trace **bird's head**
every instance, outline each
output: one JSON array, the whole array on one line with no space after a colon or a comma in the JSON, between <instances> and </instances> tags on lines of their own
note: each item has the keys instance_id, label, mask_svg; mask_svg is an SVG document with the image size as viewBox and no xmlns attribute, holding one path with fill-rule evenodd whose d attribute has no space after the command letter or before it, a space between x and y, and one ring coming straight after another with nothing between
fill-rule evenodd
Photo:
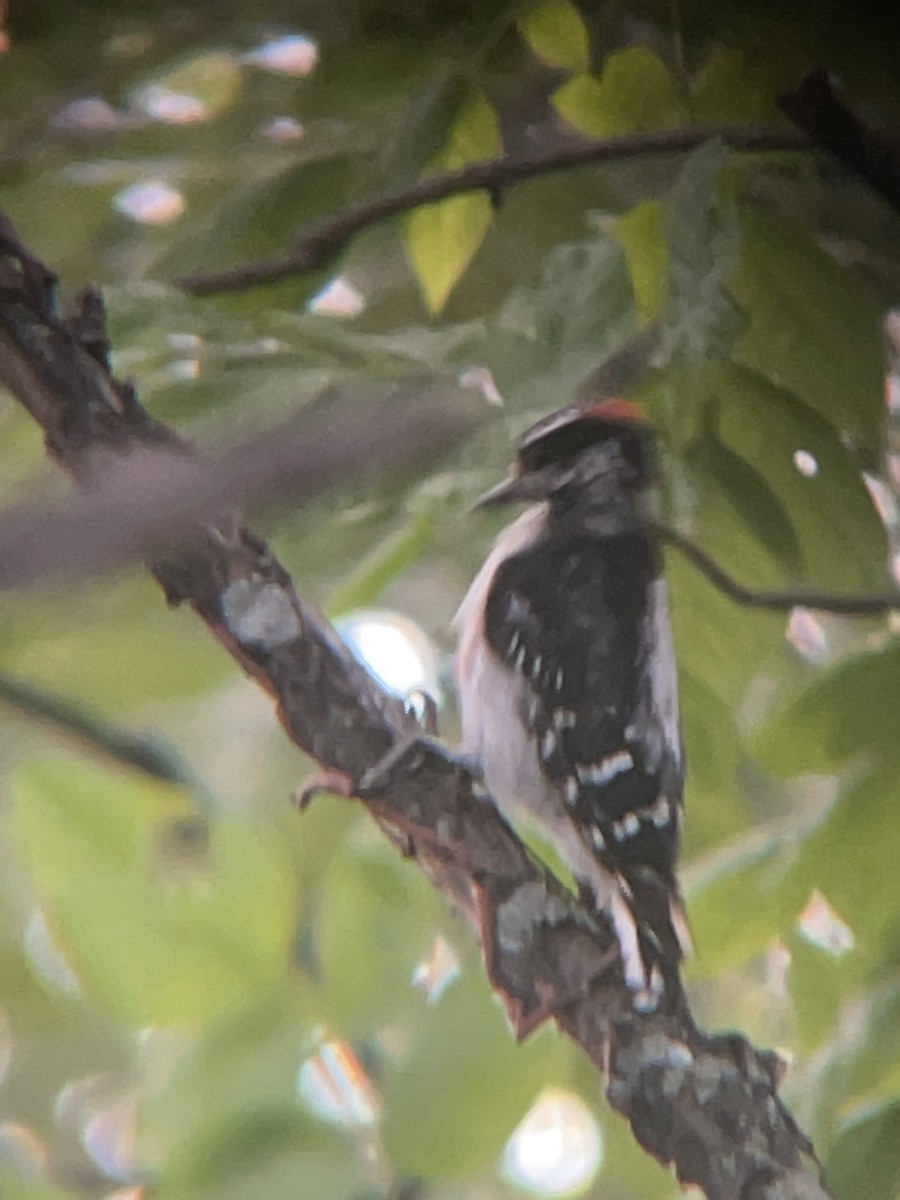
<instances>
[{"instance_id":1,"label":"bird's head","mask_svg":"<svg viewBox=\"0 0 900 1200\"><path fill-rule=\"evenodd\" d=\"M575 509L596 514L634 506L635 498L655 481L657 470L654 436L641 411L625 400L608 399L586 407L569 407L551 414L527 430L520 439L515 463L509 476L479 499L480 507L516 501L548 501L552 512L567 513Z\"/></svg>"}]
</instances>

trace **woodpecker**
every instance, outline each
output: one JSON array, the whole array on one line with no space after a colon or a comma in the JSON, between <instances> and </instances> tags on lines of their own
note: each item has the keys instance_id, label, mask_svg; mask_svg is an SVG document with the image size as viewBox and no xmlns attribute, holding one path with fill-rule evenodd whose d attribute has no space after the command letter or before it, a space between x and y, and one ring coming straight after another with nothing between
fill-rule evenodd
<instances>
[{"instance_id":1,"label":"woodpecker","mask_svg":"<svg viewBox=\"0 0 900 1200\"><path fill-rule=\"evenodd\" d=\"M480 505L533 501L499 536L453 620L459 637L455 668L461 713L463 753L473 762L502 813L512 818L527 812L554 845L583 890L611 919L618 939L624 974L638 1004L653 1008L691 943L675 874L682 807L684 768L674 651L657 542L648 528L648 498L657 473L654 435L636 407L622 400L605 400L589 407L569 407L540 421L522 436L512 474L481 499Z\"/></svg>"}]
</instances>

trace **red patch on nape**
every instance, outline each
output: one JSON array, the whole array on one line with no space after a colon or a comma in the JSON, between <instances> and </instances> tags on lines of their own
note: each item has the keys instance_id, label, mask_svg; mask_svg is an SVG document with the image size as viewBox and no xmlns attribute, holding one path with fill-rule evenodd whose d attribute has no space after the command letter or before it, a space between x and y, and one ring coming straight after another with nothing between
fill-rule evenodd
<instances>
[{"instance_id":1,"label":"red patch on nape","mask_svg":"<svg viewBox=\"0 0 900 1200\"><path fill-rule=\"evenodd\" d=\"M619 398L610 398L591 405L583 410L583 415L589 418L607 421L632 423L642 425L647 425L647 417L641 408L632 402Z\"/></svg>"}]
</instances>

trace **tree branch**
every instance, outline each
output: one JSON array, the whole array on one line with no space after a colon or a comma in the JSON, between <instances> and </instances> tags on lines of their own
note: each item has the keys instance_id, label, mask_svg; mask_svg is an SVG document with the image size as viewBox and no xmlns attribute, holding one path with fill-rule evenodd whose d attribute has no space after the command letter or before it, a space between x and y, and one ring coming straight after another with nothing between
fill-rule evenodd
<instances>
[{"instance_id":1,"label":"tree branch","mask_svg":"<svg viewBox=\"0 0 900 1200\"><path fill-rule=\"evenodd\" d=\"M830 154L845 167L857 174L896 211L900 214L900 148L880 135L851 110L841 97L831 78L825 71L816 70L805 76L795 90L779 97L778 106L797 126L808 134L813 144Z\"/></svg>"},{"instance_id":2,"label":"tree branch","mask_svg":"<svg viewBox=\"0 0 900 1200\"><path fill-rule=\"evenodd\" d=\"M744 606L787 612L798 606L843 615L875 615L900 610L900 591L851 595L838 595L810 590L784 591L758 591L748 588L734 579L704 551L686 536L661 523L654 523L652 527L658 537L673 546L719 590L734 601Z\"/></svg>"},{"instance_id":3,"label":"tree branch","mask_svg":"<svg viewBox=\"0 0 900 1200\"><path fill-rule=\"evenodd\" d=\"M737 126L671 130L637 134L567 146L531 156L491 160L423 179L400 191L346 208L327 220L300 233L288 254L279 258L242 264L224 271L186 276L177 282L185 291L197 295L240 291L326 268L360 230L413 210L466 192L483 190L495 197L511 186L537 177L581 167L644 157L685 153L716 137L734 150L744 152L809 151L807 138L782 129Z\"/></svg>"},{"instance_id":4,"label":"tree branch","mask_svg":"<svg viewBox=\"0 0 900 1200\"><path fill-rule=\"evenodd\" d=\"M353 657L321 615L303 601L269 547L236 518L203 522L181 530L168 551L158 546L150 567L172 603L188 603L247 673L274 698L284 728L295 743L329 769L343 774L387 835L399 843L469 918L481 938L487 972L520 1037L549 1015L607 1075L609 1102L627 1118L639 1143L715 1200L827 1200L809 1144L776 1094L782 1065L775 1055L754 1048L740 1036L709 1037L696 1028L683 994L673 995L667 1011L636 1013L622 976L613 932L605 920L581 905L538 865L475 784L466 767L434 742L410 740L410 720L400 701L386 693ZM0 375L46 431L50 454L84 484L99 479L116 457L178 438L151 419L132 397L123 409L119 385L55 315L45 273L15 240L5 239L0 256L0 330L8 334L11 313L19 330L29 317L28 372L0 355ZM356 783L368 774L367 789Z\"/></svg>"},{"instance_id":5,"label":"tree branch","mask_svg":"<svg viewBox=\"0 0 900 1200\"><path fill-rule=\"evenodd\" d=\"M83 705L0 671L0 702L30 721L43 723L59 735L104 758L142 772L150 777L186 787L196 795L202 795L202 789L176 747L153 735L134 733L105 719L98 714L86 711Z\"/></svg>"}]
</instances>

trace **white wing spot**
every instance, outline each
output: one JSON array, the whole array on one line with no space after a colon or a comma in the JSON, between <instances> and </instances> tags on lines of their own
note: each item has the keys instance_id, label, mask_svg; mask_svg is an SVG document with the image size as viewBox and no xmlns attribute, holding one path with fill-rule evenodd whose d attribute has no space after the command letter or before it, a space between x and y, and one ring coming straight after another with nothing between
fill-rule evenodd
<instances>
[{"instance_id":1,"label":"white wing spot","mask_svg":"<svg viewBox=\"0 0 900 1200\"><path fill-rule=\"evenodd\" d=\"M513 657L516 653L519 647L520 639L520 635L516 632L510 640L508 651L508 657Z\"/></svg>"},{"instance_id":2,"label":"white wing spot","mask_svg":"<svg viewBox=\"0 0 900 1200\"><path fill-rule=\"evenodd\" d=\"M555 681L556 688L557 692L561 691L563 684L563 673L562 668L558 668L556 672Z\"/></svg>"},{"instance_id":3,"label":"white wing spot","mask_svg":"<svg viewBox=\"0 0 900 1200\"><path fill-rule=\"evenodd\" d=\"M595 786L602 786L609 782L618 775L632 769L635 764L632 755L625 749L606 756L597 763L577 767L578 778L583 784Z\"/></svg>"},{"instance_id":4,"label":"white wing spot","mask_svg":"<svg viewBox=\"0 0 900 1200\"><path fill-rule=\"evenodd\" d=\"M647 810L647 816L652 822L655 827L661 829L666 827L670 823L671 817L671 809L667 796L661 795L654 806Z\"/></svg>"},{"instance_id":5,"label":"white wing spot","mask_svg":"<svg viewBox=\"0 0 900 1200\"><path fill-rule=\"evenodd\" d=\"M567 804L571 806L576 803L579 797L580 791L578 780L573 776L568 776L565 781L564 790L565 800Z\"/></svg>"},{"instance_id":6,"label":"white wing spot","mask_svg":"<svg viewBox=\"0 0 900 1200\"><path fill-rule=\"evenodd\" d=\"M572 710L560 708L553 711L553 725L560 731L570 728L574 728L576 724L576 714Z\"/></svg>"},{"instance_id":7,"label":"white wing spot","mask_svg":"<svg viewBox=\"0 0 900 1200\"><path fill-rule=\"evenodd\" d=\"M640 829L640 821L637 815L632 812L628 812L622 819L622 824L628 837L636 836Z\"/></svg>"},{"instance_id":8,"label":"white wing spot","mask_svg":"<svg viewBox=\"0 0 900 1200\"><path fill-rule=\"evenodd\" d=\"M640 829L640 821L637 815L633 812L629 812L618 822L614 822L612 827L614 836L617 842L622 842L638 833Z\"/></svg>"},{"instance_id":9,"label":"white wing spot","mask_svg":"<svg viewBox=\"0 0 900 1200\"><path fill-rule=\"evenodd\" d=\"M515 663L515 667L517 671L522 672L524 661L525 661L526 653L525 647L520 647L516 656Z\"/></svg>"},{"instance_id":10,"label":"white wing spot","mask_svg":"<svg viewBox=\"0 0 900 1200\"><path fill-rule=\"evenodd\" d=\"M592 826L590 831L593 845L597 851L603 851L606 847L606 841L602 832L598 826Z\"/></svg>"},{"instance_id":11,"label":"white wing spot","mask_svg":"<svg viewBox=\"0 0 900 1200\"><path fill-rule=\"evenodd\" d=\"M552 729L548 729L544 734L541 745L541 756L545 762L550 758L556 749L557 743L556 735Z\"/></svg>"},{"instance_id":12,"label":"white wing spot","mask_svg":"<svg viewBox=\"0 0 900 1200\"><path fill-rule=\"evenodd\" d=\"M537 681L538 677L539 677L542 663L542 659L540 655L537 655L533 663L531 670L531 675L532 681Z\"/></svg>"}]
</instances>

